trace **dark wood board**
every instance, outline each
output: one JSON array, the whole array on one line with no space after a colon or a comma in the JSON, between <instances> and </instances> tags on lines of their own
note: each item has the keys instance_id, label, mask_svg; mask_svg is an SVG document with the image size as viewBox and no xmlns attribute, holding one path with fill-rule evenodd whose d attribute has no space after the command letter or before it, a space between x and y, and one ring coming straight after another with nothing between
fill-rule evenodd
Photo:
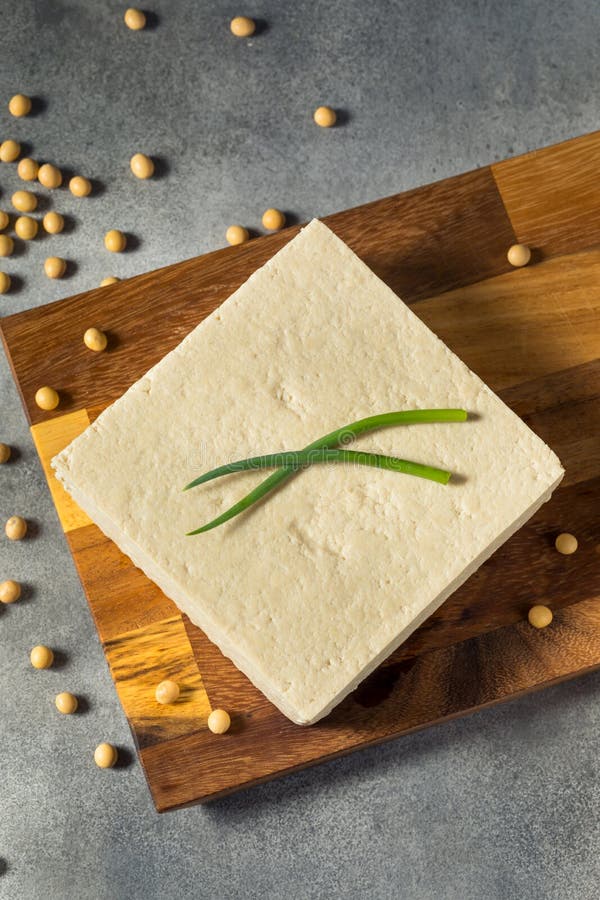
<instances>
[{"instance_id":1,"label":"dark wood board","mask_svg":"<svg viewBox=\"0 0 600 900\"><path fill-rule=\"evenodd\" d=\"M489 705L600 666L600 364L597 357L600 344L600 132L327 217L325 221L559 454L568 473L553 498L328 718L307 729L289 723L66 496L49 471L49 460L299 230L294 228L3 319L1 331L37 447L157 807L160 811L210 799L276 776ZM171 676L186 686L179 703L161 708L152 697L155 684ZM105 354L89 354L82 342L82 333L91 323L109 332L109 348ZM207 730L207 713L220 705L232 712L232 731L218 739ZM41 412L33 403L36 388L47 383L59 389L62 404L52 413ZM547 602L556 613L551 627L535 631L525 620L529 606ZM533 264L513 271L506 259L507 248L518 240L532 245ZM574 557L563 557L553 549L554 537L564 529L576 534L581 545Z\"/></svg>"}]
</instances>

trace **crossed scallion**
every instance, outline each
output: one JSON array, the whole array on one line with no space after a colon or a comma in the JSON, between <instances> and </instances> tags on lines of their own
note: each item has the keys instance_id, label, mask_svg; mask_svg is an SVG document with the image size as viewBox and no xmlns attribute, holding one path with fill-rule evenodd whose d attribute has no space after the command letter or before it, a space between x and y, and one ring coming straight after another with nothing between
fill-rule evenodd
<instances>
[{"instance_id":1,"label":"crossed scallion","mask_svg":"<svg viewBox=\"0 0 600 900\"><path fill-rule=\"evenodd\" d=\"M314 442L300 451L289 451L252 457L220 466L195 479L184 488L184 491L230 473L278 466L277 470L238 502L210 522L188 533L193 535L209 531L238 515L260 500L303 468L312 464L335 463L358 464L412 475L447 485L452 473L441 469L389 456L340 448L339 444L346 445L355 439L358 435L384 427L422 423L441 423L464 422L467 418L467 411L460 409L431 409L392 412L365 418L337 429Z\"/></svg>"}]
</instances>

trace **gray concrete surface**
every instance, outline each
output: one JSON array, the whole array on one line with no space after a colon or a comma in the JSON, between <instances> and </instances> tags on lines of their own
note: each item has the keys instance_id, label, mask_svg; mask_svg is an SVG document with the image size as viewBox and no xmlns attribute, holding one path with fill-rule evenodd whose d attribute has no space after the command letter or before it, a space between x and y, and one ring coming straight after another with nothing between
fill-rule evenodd
<instances>
[{"instance_id":1,"label":"gray concrete surface","mask_svg":"<svg viewBox=\"0 0 600 900\"><path fill-rule=\"evenodd\" d=\"M62 191L55 205L73 217L71 233L35 242L5 268L20 278L19 290L0 298L3 315L95 286L105 274L131 275L221 246L225 227L234 220L258 229L263 209L273 204L305 220L597 128L600 8L596 0L487 2L430 0L362 2L155 0L155 28L135 35L120 24L124 5L108 0L3 0L0 12L0 134L29 142L32 155L89 175L102 187L90 200L78 201ZM100 738L133 748L69 553L57 522L5 359L0 360L0 438L18 448L19 458L0 472L0 519L19 512L38 522L38 535L19 546L0 540L0 576L21 579L29 585L23 602L0 611L0 897L7 900L74 898L78 900L167 900L171 898L393 898L459 900L583 900L599 896L600 836L598 761L600 676L593 676L252 790L212 805L160 816L154 812L139 764L105 773L92 766L90 752ZM164 178L137 183L128 174L128 158L138 149L164 159ZM65 654L62 667L42 674L30 670L27 652L35 642L49 642ZM89 711L72 719L57 717L50 698L68 687L86 696ZM135 234L138 248L115 258L104 251L100 236L110 226ZM311 110L322 101L344 110L348 123L327 133L312 126ZM228 18L242 11L265 21L263 32L246 42L228 33ZM18 90L41 98L37 116L11 121L4 103ZM50 283L40 268L49 250L74 262L69 279ZM14 166L0 165L0 208L18 185Z\"/></svg>"}]
</instances>

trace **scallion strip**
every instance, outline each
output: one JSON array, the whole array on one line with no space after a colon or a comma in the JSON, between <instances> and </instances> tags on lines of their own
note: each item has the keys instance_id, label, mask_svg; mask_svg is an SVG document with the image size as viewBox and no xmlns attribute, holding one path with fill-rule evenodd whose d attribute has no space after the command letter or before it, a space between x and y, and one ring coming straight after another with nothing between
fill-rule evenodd
<instances>
[{"instance_id":1,"label":"scallion strip","mask_svg":"<svg viewBox=\"0 0 600 900\"><path fill-rule=\"evenodd\" d=\"M444 484L448 483L452 473L445 470L401 459L396 457L359 451L339 449L315 449L308 451L288 451L258 456L237 461L215 468L196 479L186 486L186 490L225 475L241 471L285 467L301 468L317 464L339 463L368 466L412 475Z\"/></svg>"}]
</instances>

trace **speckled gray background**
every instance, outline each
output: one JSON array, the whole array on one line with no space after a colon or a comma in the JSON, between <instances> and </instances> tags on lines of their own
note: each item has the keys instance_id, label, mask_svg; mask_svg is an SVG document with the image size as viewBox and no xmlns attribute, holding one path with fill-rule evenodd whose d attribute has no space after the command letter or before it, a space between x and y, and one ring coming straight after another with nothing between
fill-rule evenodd
<instances>
[{"instance_id":1,"label":"speckled gray background","mask_svg":"<svg viewBox=\"0 0 600 900\"><path fill-rule=\"evenodd\" d=\"M4 267L18 277L19 290L0 298L1 312L9 313L95 286L105 274L131 275L221 246L225 227L234 221L258 228L263 209L273 204L305 220L597 128L600 8L597 1L376 0L225 2L156 0L154 29L132 34L121 23L123 5L103 0L2 0L0 7L0 135L30 143L32 155L90 175L101 186L95 196L79 202L62 190L55 205L73 217L71 233L36 241ZM600 895L600 800L598 754L600 731L600 674L266 785L211 805L160 816L154 812L139 764L103 773L91 761L92 748L102 738L133 747L82 592L39 467L8 367L2 358L0 439L17 446L20 458L0 471L0 519L17 512L37 521L36 538L16 545L0 539L0 575L28 583L25 600L0 612L0 898L103 900L210 898L409 898L413 900L585 900ZM163 158L164 177L146 184L128 174L128 158L138 149ZM37 674L28 667L28 648L43 640L64 653L62 667ZM76 718L59 718L52 705L53 693L66 687L86 696L89 710ZM115 258L104 251L100 237L108 227L119 227L138 237L138 248ZM263 32L250 41L235 40L227 30L228 19L241 11L264 20ZM312 126L311 110L322 101L346 111L347 123L329 132ZM4 104L16 90L41 98L37 116L11 121ZM40 268L49 250L74 262L68 280L50 283ZM0 165L0 208L17 186L15 166Z\"/></svg>"}]
</instances>

